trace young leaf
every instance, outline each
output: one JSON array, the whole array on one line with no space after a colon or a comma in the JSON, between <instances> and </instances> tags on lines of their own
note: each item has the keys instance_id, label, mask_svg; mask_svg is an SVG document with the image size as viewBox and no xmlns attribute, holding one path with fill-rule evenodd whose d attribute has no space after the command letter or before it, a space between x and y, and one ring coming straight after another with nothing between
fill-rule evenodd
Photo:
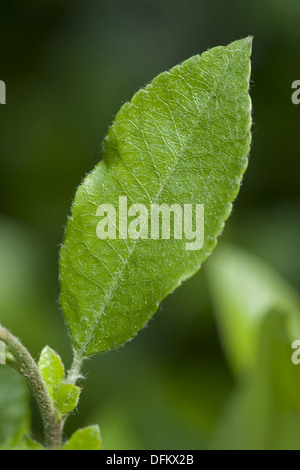
<instances>
[{"instance_id":1,"label":"young leaf","mask_svg":"<svg viewBox=\"0 0 300 470\"><path fill-rule=\"evenodd\" d=\"M246 169L251 137L251 101L248 94L251 65L250 61L252 38L247 38L223 47L217 47L187 60L173 69L158 76L121 108L104 142L103 160L85 180L77 191L61 252L60 270L62 306L78 355L87 356L117 347L135 336L157 310L159 303L185 280L194 275L215 247L217 238L223 230L224 222L230 214L233 201L238 193L242 177ZM143 204L149 211L152 204L204 205L205 217L204 245L200 239L199 249L188 250L186 233L181 239L151 239L150 227L144 227L143 238L132 239L120 214L116 220L111 216L109 239L97 238L97 227L100 221L98 205L111 204L118 210L121 195L127 198L128 204ZM111 239L116 231L116 239Z\"/></svg>"},{"instance_id":2,"label":"young leaf","mask_svg":"<svg viewBox=\"0 0 300 470\"><path fill-rule=\"evenodd\" d=\"M102 443L101 438L99 426L95 425L96 426L85 427L87 428L80 429L73 434L68 442L64 446L62 450L101 450Z\"/></svg>"},{"instance_id":3,"label":"young leaf","mask_svg":"<svg viewBox=\"0 0 300 470\"><path fill-rule=\"evenodd\" d=\"M80 393L80 387L65 383L65 368L59 355L47 346L44 349L41 354L38 365L40 372L47 386L49 394L59 412L63 415L70 413L77 405Z\"/></svg>"}]
</instances>

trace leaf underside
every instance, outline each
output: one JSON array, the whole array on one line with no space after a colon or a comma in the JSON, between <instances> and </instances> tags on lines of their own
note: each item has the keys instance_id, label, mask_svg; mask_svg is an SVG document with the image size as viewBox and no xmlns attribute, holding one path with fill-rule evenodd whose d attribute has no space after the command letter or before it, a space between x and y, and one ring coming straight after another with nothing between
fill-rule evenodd
<instances>
[{"instance_id":1,"label":"leaf underside","mask_svg":"<svg viewBox=\"0 0 300 470\"><path fill-rule=\"evenodd\" d=\"M217 47L187 60L173 69L158 76L121 108L104 141L103 159L87 177L78 189L66 230L65 241L61 251L60 271L62 308L77 351L84 357L117 347L135 336L157 310L161 301L184 281L194 275L213 250L238 193L242 177L246 169L251 140L251 101L248 93L251 67L252 38L247 38L223 47ZM203 249L196 251L186 251L186 240L116 239L99 240L95 234L99 218L96 214L99 204L112 204L118 208L119 196L127 196L128 204L142 204L150 208L150 204L205 204L205 239Z\"/></svg>"}]
</instances>

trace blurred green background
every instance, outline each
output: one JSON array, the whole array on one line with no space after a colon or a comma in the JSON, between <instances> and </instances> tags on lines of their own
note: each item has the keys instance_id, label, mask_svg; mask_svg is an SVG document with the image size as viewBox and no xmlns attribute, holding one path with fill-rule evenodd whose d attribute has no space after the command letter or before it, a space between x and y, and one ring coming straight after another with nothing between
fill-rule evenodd
<instances>
[{"instance_id":1,"label":"blurred green background","mask_svg":"<svg viewBox=\"0 0 300 470\"><path fill-rule=\"evenodd\" d=\"M254 35L252 94L254 109L253 145L249 167L234 211L216 250L200 273L164 301L155 317L136 339L121 349L95 357L86 364L84 390L78 411L68 421L65 431L68 435L80 426L100 423L105 449L300 449L300 368L291 363L292 341L299 339L300 239L299 143L300 108L291 103L291 83L300 78L300 1L180 0L72 0L0 0L0 78L7 84L7 105L0 107L0 322L20 337L36 358L46 343L57 350L70 366L71 348L59 307L58 254L66 220L76 188L101 157L101 143L120 105L156 75L183 60L216 45L223 45L250 34ZM3 367L0 371L0 443L4 447L17 442L19 434L28 428L28 390L15 373ZM32 401L34 436L40 438L41 426L36 407Z\"/></svg>"}]
</instances>

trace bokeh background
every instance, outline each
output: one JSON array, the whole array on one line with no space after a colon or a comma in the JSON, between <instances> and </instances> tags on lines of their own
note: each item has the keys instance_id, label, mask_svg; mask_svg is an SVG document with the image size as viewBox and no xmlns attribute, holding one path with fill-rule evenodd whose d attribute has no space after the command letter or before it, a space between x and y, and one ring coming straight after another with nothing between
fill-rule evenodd
<instances>
[{"instance_id":1,"label":"bokeh background","mask_svg":"<svg viewBox=\"0 0 300 470\"><path fill-rule=\"evenodd\" d=\"M291 103L291 83L300 78L300 4L298 0L250 0L171 0L72 0L0 0L0 78L7 84L7 105L0 107L0 322L20 337L36 358L46 343L57 350L70 366L71 347L59 306L58 255L66 220L76 188L101 157L101 143L120 105L155 76L179 62L211 47L254 34L252 93L254 112L253 145L248 170L231 218L215 252L198 274L162 303L158 313L136 339L118 350L95 357L86 364L84 387L79 409L67 422L67 436L80 426L100 423L104 449L300 449L300 366L291 364L292 342L300 338L299 320L300 258L300 193L299 182L300 108ZM29 426L29 396L27 388L15 373L2 366L0 370L0 443L4 448L17 442L20 434ZM41 423L32 399L34 438L41 438Z\"/></svg>"}]
</instances>

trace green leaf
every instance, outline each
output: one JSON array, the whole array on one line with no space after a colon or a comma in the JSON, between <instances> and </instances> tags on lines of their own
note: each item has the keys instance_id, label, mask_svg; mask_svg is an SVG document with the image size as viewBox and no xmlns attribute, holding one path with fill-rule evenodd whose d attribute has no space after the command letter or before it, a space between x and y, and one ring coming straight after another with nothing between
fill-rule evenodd
<instances>
[{"instance_id":1,"label":"green leaf","mask_svg":"<svg viewBox=\"0 0 300 470\"><path fill-rule=\"evenodd\" d=\"M64 445L63 450L101 450L101 446L102 444L99 426L95 425L96 426L85 427L87 428L80 429L73 434L68 442Z\"/></svg>"},{"instance_id":2,"label":"green leaf","mask_svg":"<svg viewBox=\"0 0 300 470\"><path fill-rule=\"evenodd\" d=\"M24 436L21 440L17 447L13 450L45 450L45 448L39 443L33 440L27 436Z\"/></svg>"},{"instance_id":3,"label":"green leaf","mask_svg":"<svg viewBox=\"0 0 300 470\"><path fill-rule=\"evenodd\" d=\"M242 249L232 246L223 244L214 254L207 268L221 336L229 362L235 372L243 375L256 366L256 362L260 330L265 318L271 310L276 309L287 313L287 327L291 342L300 335L300 301L296 292L275 270L262 260Z\"/></svg>"},{"instance_id":4,"label":"green leaf","mask_svg":"<svg viewBox=\"0 0 300 470\"><path fill-rule=\"evenodd\" d=\"M49 394L59 412L64 415L70 413L77 405L81 390L79 387L65 383L65 369L62 361L59 355L47 346L44 349L41 354L38 365L40 372L47 386Z\"/></svg>"},{"instance_id":5,"label":"green leaf","mask_svg":"<svg viewBox=\"0 0 300 470\"><path fill-rule=\"evenodd\" d=\"M30 421L30 409L29 390L23 378L19 376L16 372L6 366L0 366L0 449L11 449L16 446L23 434L27 433L29 431Z\"/></svg>"},{"instance_id":6,"label":"green leaf","mask_svg":"<svg viewBox=\"0 0 300 470\"><path fill-rule=\"evenodd\" d=\"M133 338L157 310L160 302L184 281L196 273L212 251L229 215L246 168L251 138L251 101L248 94L251 65L250 61L252 38L247 38L223 47L217 47L187 60L173 69L158 76L121 108L104 142L103 160L85 180L78 189L67 226L64 245L61 250L60 274L61 282L61 303L78 355L87 356L114 348ZM149 239L139 238L134 240L121 225L116 232L116 239L98 239L100 217L97 213L100 204L111 204L118 210L120 197L127 197L128 204L143 204L149 212L151 204L180 204L205 205L204 245L199 241L199 250L187 250L187 239ZM109 236L114 236L114 224L121 222L112 218Z\"/></svg>"}]
</instances>

